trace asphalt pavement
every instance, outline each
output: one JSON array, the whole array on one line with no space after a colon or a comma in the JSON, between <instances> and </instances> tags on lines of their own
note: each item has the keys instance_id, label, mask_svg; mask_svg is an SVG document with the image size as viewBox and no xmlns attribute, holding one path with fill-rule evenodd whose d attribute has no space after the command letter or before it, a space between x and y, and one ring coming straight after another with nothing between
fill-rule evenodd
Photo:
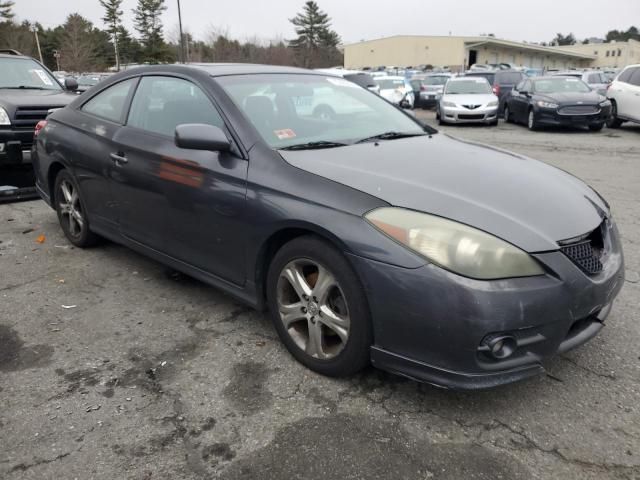
<instances>
[{"instance_id":1,"label":"asphalt pavement","mask_svg":"<svg viewBox=\"0 0 640 480\"><path fill-rule=\"evenodd\" d=\"M586 180L610 202L623 237L628 277L602 333L587 345L547 362L547 374L515 385L477 393L453 393L370 369L350 379L328 379L304 369L283 349L267 317L236 302L224 294L109 241L87 251L73 248L62 235L55 213L40 201L0 205L0 478L5 479L361 479L562 479L567 480L640 479L640 158L640 125L596 133L578 130L533 131L501 122L498 127L444 127L443 133L508 149L553 164ZM433 112L418 112L428 123L434 123Z\"/></svg>"}]
</instances>

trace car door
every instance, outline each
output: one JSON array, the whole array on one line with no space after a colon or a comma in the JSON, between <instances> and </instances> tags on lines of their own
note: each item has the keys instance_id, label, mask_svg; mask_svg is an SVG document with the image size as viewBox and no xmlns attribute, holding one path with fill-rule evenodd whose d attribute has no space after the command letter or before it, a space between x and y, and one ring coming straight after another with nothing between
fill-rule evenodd
<instances>
[{"instance_id":1,"label":"car door","mask_svg":"<svg viewBox=\"0 0 640 480\"><path fill-rule=\"evenodd\" d=\"M627 84L625 85L626 91L624 105L624 113L619 109L619 113L625 117L635 121L640 121L640 68L636 68L630 77Z\"/></svg>"},{"instance_id":2,"label":"car door","mask_svg":"<svg viewBox=\"0 0 640 480\"><path fill-rule=\"evenodd\" d=\"M640 71L640 67L633 67L624 70L614 82L610 90L609 97L615 100L618 115L624 118L634 118L632 108L633 108L635 93L631 81L635 74Z\"/></svg>"},{"instance_id":3,"label":"car door","mask_svg":"<svg viewBox=\"0 0 640 480\"><path fill-rule=\"evenodd\" d=\"M238 154L180 149L175 144L175 130L177 125L190 123L209 124L226 130L225 122L212 100L201 87L185 78L171 76L153 75L141 79L132 101L126 126L119 131L116 140L118 147L117 156L126 158L126 163L115 162L117 194L121 202L119 221L123 235L160 251L176 259L237 284L244 282L244 216L248 162Z\"/></svg>"},{"instance_id":4,"label":"car door","mask_svg":"<svg viewBox=\"0 0 640 480\"><path fill-rule=\"evenodd\" d=\"M526 117L528 110L529 98L526 94L527 92L531 93L532 83L530 80L526 80L521 82L512 94L512 109L514 120L517 122L521 122L526 121Z\"/></svg>"},{"instance_id":5,"label":"car door","mask_svg":"<svg viewBox=\"0 0 640 480\"><path fill-rule=\"evenodd\" d=\"M65 142L60 142L62 155L66 158L72 159L76 178L82 191L87 210L94 226L115 229L117 224L117 213L113 206L113 193L109 176L111 165L110 153L114 151L113 138L125 122L126 108L137 83L137 78L132 78L114 84L92 97L82 105L77 113L80 117L76 123L80 127L76 130L67 130L68 137Z\"/></svg>"}]
</instances>

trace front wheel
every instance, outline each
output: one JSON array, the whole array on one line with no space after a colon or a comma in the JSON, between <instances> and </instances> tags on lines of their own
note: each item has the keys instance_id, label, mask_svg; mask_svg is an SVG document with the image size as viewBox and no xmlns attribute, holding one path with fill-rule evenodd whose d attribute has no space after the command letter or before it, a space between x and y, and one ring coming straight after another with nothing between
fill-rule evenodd
<instances>
[{"instance_id":1,"label":"front wheel","mask_svg":"<svg viewBox=\"0 0 640 480\"><path fill-rule=\"evenodd\" d=\"M530 109L528 117L528 126L529 130L534 131L538 129L539 125L534 111Z\"/></svg>"},{"instance_id":2,"label":"front wheel","mask_svg":"<svg viewBox=\"0 0 640 480\"><path fill-rule=\"evenodd\" d=\"M96 243L98 238L89 228L89 222L84 202L81 196L77 183L73 177L68 171L63 169L58 174L55 181L54 192L55 206L59 222L67 239L74 245L81 248L88 247Z\"/></svg>"},{"instance_id":3,"label":"front wheel","mask_svg":"<svg viewBox=\"0 0 640 480\"><path fill-rule=\"evenodd\" d=\"M616 103L612 101L612 108L611 113L607 120L606 119L606 124L608 128L619 128L622 124L623 122L617 116L617 105Z\"/></svg>"},{"instance_id":4,"label":"front wheel","mask_svg":"<svg viewBox=\"0 0 640 480\"><path fill-rule=\"evenodd\" d=\"M509 108L508 105L505 105L504 110L504 114L503 112L505 122L507 123L511 123L512 122L511 113Z\"/></svg>"},{"instance_id":5,"label":"front wheel","mask_svg":"<svg viewBox=\"0 0 640 480\"><path fill-rule=\"evenodd\" d=\"M267 299L273 322L280 338L292 355L301 363L310 369L327 376L346 376L356 373L369 363L372 334L369 310L364 291L358 278L342 253L329 244L313 236L303 236L290 241L278 251L270 266L267 279Z\"/></svg>"}]
</instances>

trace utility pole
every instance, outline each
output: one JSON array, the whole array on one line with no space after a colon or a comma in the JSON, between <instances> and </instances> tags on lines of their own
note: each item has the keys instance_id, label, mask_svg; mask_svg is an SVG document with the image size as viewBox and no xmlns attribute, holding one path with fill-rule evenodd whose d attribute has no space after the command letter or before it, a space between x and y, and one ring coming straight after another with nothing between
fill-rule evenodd
<instances>
[{"instance_id":1,"label":"utility pole","mask_svg":"<svg viewBox=\"0 0 640 480\"><path fill-rule=\"evenodd\" d=\"M34 25L33 27L33 31L35 36L36 43L39 57L41 63L43 63L43 58L39 40L37 26Z\"/></svg>"},{"instance_id":2,"label":"utility pole","mask_svg":"<svg viewBox=\"0 0 640 480\"><path fill-rule=\"evenodd\" d=\"M60 71L60 56L61 56L58 50L54 50L53 53L54 57L56 60L57 71Z\"/></svg>"},{"instance_id":3,"label":"utility pole","mask_svg":"<svg viewBox=\"0 0 640 480\"><path fill-rule=\"evenodd\" d=\"M185 53L184 42L184 37L183 33L182 24L181 11L180 0L177 0L178 12L179 22L180 44L180 56L182 60L182 63L186 63Z\"/></svg>"}]
</instances>

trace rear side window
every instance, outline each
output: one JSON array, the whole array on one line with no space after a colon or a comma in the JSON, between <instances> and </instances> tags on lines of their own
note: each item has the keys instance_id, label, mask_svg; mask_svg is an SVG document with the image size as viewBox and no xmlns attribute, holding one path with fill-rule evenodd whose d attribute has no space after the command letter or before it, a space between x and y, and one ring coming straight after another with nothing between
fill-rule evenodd
<instances>
[{"instance_id":1,"label":"rear side window","mask_svg":"<svg viewBox=\"0 0 640 480\"><path fill-rule=\"evenodd\" d=\"M617 79L618 81L622 82L629 83L629 80L634 72L635 71L640 69L637 68L628 68L621 73Z\"/></svg>"},{"instance_id":2,"label":"rear side window","mask_svg":"<svg viewBox=\"0 0 640 480\"><path fill-rule=\"evenodd\" d=\"M635 69L628 82L632 85L636 86L640 86L640 68L635 68Z\"/></svg>"},{"instance_id":3,"label":"rear side window","mask_svg":"<svg viewBox=\"0 0 640 480\"><path fill-rule=\"evenodd\" d=\"M85 112L116 123L123 123L126 109L127 99L137 79L129 79L116 84L101 92L83 105L81 110Z\"/></svg>"},{"instance_id":4,"label":"rear side window","mask_svg":"<svg viewBox=\"0 0 640 480\"><path fill-rule=\"evenodd\" d=\"M134 96L127 124L147 131L174 137L176 126L189 123L207 124L224 128L224 121L212 103L200 88L188 81L172 77L151 76L142 78Z\"/></svg>"},{"instance_id":5,"label":"rear side window","mask_svg":"<svg viewBox=\"0 0 640 480\"><path fill-rule=\"evenodd\" d=\"M517 72L506 72L497 74L497 80L499 84L504 85L517 85L523 78L525 76Z\"/></svg>"}]
</instances>

